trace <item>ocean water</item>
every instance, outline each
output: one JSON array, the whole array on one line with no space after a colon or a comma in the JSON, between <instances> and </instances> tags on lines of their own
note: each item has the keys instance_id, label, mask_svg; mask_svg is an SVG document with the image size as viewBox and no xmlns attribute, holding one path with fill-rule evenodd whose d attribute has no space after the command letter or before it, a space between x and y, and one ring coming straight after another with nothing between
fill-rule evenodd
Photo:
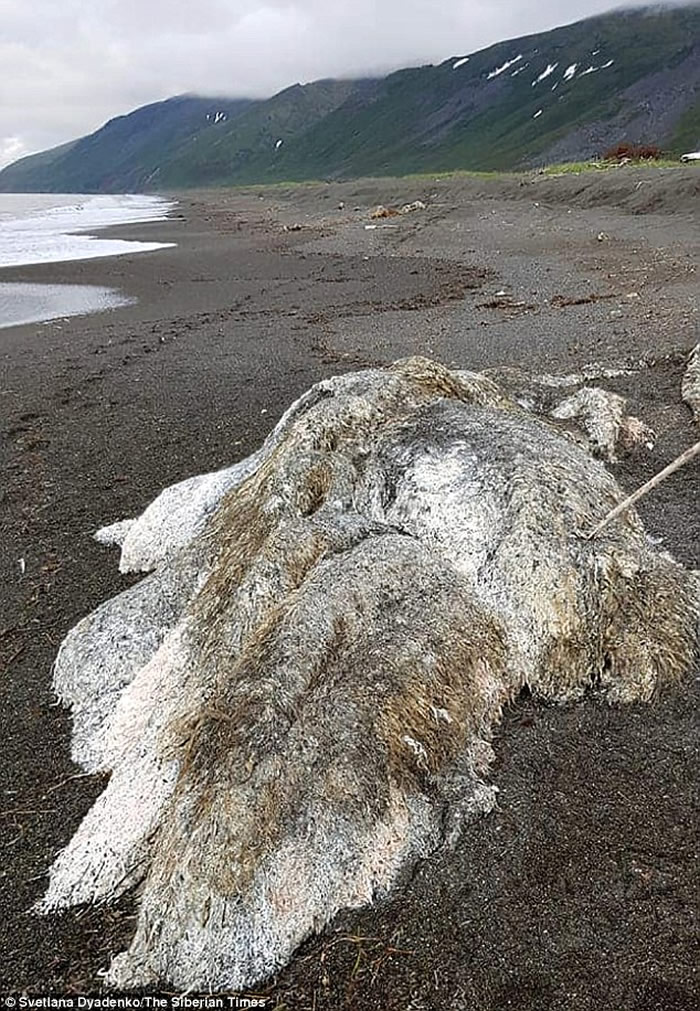
<instances>
[{"instance_id":1,"label":"ocean water","mask_svg":"<svg viewBox=\"0 0 700 1011\"><path fill-rule=\"evenodd\" d=\"M138 195L98 195L0 194L0 267L75 260L150 251L169 246L173 243L140 242L98 238L90 233L106 226L163 220L175 206L173 202L158 197Z\"/></svg>"},{"instance_id":2,"label":"ocean water","mask_svg":"<svg viewBox=\"0 0 700 1011\"><path fill-rule=\"evenodd\" d=\"M173 243L144 242L95 237L94 232L107 226L155 221L165 219L176 204L158 197L138 195L104 195L0 194L0 268L131 254L166 248ZM112 288L81 285L57 285L4 282L0 271L0 328L107 310L133 301Z\"/></svg>"},{"instance_id":3,"label":"ocean water","mask_svg":"<svg viewBox=\"0 0 700 1011\"><path fill-rule=\"evenodd\" d=\"M66 317L104 311L133 303L137 300L124 295L116 289L98 286L60 284L56 285L6 282L0 282L0 329L25 324L61 319Z\"/></svg>"}]
</instances>

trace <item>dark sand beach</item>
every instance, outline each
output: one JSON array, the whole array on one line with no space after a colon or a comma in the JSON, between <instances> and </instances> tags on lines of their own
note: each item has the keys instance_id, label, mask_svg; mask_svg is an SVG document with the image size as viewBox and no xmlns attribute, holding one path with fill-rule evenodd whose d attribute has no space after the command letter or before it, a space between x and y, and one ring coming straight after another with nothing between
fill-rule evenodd
<instances>
[{"instance_id":1,"label":"dark sand beach","mask_svg":"<svg viewBox=\"0 0 700 1011\"><path fill-rule=\"evenodd\" d=\"M0 688L2 696L0 935L0 989L14 993L97 994L110 956L127 946L134 923L133 901L38 919L27 912L44 891L46 870L105 784L74 767L69 759L70 719L51 696L51 664L63 636L76 621L129 583L117 570L118 556L91 539L98 526L140 512L166 484L234 462L256 448L290 402L321 377L417 353L470 369L507 364L538 372L570 373L591 361L635 370L600 384L628 396L631 410L658 432L655 450L612 467L630 492L699 437L679 393L687 354L700 337L700 169L665 170L627 170L557 178L377 180L184 194L171 221L111 230L109 234L178 244L154 253L1 270L0 281L106 285L137 299L137 303L92 316L0 330L1 530ZM509 710L497 735L493 780L500 789L498 811L469 825L457 849L424 862L387 902L338 917L324 934L309 939L283 973L259 988L278 1008L503 1011L692 1011L700 1001L697 955L699 672L650 705L544 707L525 698ZM639 505L649 531L686 565L700 568L700 461L696 460ZM377 204L398 205L420 198L428 208L373 222L369 214Z\"/></svg>"}]
</instances>

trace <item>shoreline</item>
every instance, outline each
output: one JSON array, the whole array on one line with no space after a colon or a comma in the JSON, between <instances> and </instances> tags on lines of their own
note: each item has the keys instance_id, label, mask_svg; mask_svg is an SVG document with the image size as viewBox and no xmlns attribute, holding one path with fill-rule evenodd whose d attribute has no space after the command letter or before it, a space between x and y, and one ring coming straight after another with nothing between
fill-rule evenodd
<instances>
[{"instance_id":1,"label":"shoreline","mask_svg":"<svg viewBox=\"0 0 700 1011\"><path fill-rule=\"evenodd\" d=\"M81 212L75 211L73 204L58 203L55 207L46 206L43 213L30 207L26 212L32 218L36 215L36 229L29 229L29 245L22 228L19 254L12 241L13 233L10 227L10 244L2 247L2 256L11 259L19 255L28 257L27 262L0 264L0 328L60 322L69 317L95 315L130 304L132 299L115 288L98 283L104 269L98 271L93 282L76 284L73 275L77 265L87 260L96 260L101 264L116 257L142 255L163 250L174 243L146 241L140 237L143 229L166 220L178 220L176 201L165 198L148 196L150 203L166 201L171 217L139 221L129 220L135 213L133 204L102 208L98 216L121 214L126 219L118 224L80 224ZM57 281L57 268L67 265L68 279ZM33 268L37 268L43 280L27 279ZM156 210L143 208L143 201L139 200L144 216ZM87 219L94 218L98 211L94 209L87 212ZM55 231L56 214L63 230ZM91 195L84 195L84 200L89 204ZM92 252L97 248L101 249L99 255Z\"/></svg>"},{"instance_id":2,"label":"shoreline","mask_svg":"<svg viewBox=\"0 0 700 1011\"><path fill-rule=\"evenodd\" d=\"M100 314L131 304L131 300L116 289L92 285L48 284L35 284L20 282L4 282L0 279L0 329L7 329L18 326L43 325L53 322L63 322L70 317Z\"/></svg>"},{"instance_id":3,"label":"shoreline","mask_svg":"<svg viewBox=\"0 0 700 1011\"><path fill-rule=\"evenodd\" d=\"M638 371L600 384L628 397L633 412L658 431L656 450L612 467L623 488L633 490L693 440L694 428L678 391L686 352L698 339L697 265L700 258L699 208L676 213L625 213L603 205L582 207L559 200L485 193L481 182L371 180L354 183L180 194L179 219L105 229L124 238L179 235L177 247L133 255L1 269L0 280L112 285L139 299L138 304L54 324L0 330L3 505L1 660L6 669L3 704L6 876L0 880L0 912L4 925L0 980L6 992L96 993L109 955L125 945L133 925L130 901L38 919L26 912L43 891L43 876L56 850L67 842L104 783L80 774L69 759L70 719L50 695L51 664L61 639L75 622L133 580L117 573L117 556L92 540L96 528L140 511L166 484L230 464L254 451L291 401L321 377L418 353L472 370L508 363L531 371L572 372L591 361L638 366ZM325 934L309 940L277 979L259 989L297 1009L448 1007L493 1011L547 1008L690 1011L699 998L692 919L694 896L693 768L700 754L696 714L700 685L692 680L648 706L545 708L525 698L507 712L495 744L499 810L468 827L457 851L429 861L387 901L341 916ZM700 567L697 460L639 505L648 530L687 566ZM368 232L371 207L420 199L429 207ZM629 182L630 201L646 189Z\"/></svg>"}]
</instances>

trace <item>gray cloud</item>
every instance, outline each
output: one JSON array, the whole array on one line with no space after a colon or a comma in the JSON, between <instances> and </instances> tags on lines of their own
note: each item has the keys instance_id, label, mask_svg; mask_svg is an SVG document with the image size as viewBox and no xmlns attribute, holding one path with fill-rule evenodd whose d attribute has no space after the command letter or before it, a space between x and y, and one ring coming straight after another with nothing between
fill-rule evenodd
<instances>
[{"instance_id":1,"label":"gray cloud","mask_svg":"<svg viewBox=\"0 0 700 1011\"><path fill-rule=\"evenodd\" d=\"M288 85L328 76L361 76L465 54L502 39L545 29L611 8L614 0L409 0L199 0L186 4L175 0L0 0L0 166L26 153L55 145L96 129L105 120L143 104L184 92L256 97L270 95Z\"/></svg>"}]
</instances>

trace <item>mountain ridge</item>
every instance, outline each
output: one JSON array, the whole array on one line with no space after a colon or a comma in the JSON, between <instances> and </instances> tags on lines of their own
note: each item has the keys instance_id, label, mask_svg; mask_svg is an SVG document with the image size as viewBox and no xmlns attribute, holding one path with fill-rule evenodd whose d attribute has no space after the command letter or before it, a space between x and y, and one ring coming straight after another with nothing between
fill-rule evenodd
<instances>
[{"instance_id":1,"label":"mountain ridge","mask_svg":"<svg viewBox=\"0 0 700 1011\"><path fill-rule=\"evenodd\" d=\"M624 9L503 42L432 65L400 69L385 77L350 80L328 79L290 86L267 100L214 98L186 95L151 104L115 118L90 135L15 162L0 172L0 191L99 192L176 189L200 186L456 170L512 170L550 162L593 157L619 142L655 144L674 154L700 143L700 3L682 6Z\"/></svg>"}]
</instances>

